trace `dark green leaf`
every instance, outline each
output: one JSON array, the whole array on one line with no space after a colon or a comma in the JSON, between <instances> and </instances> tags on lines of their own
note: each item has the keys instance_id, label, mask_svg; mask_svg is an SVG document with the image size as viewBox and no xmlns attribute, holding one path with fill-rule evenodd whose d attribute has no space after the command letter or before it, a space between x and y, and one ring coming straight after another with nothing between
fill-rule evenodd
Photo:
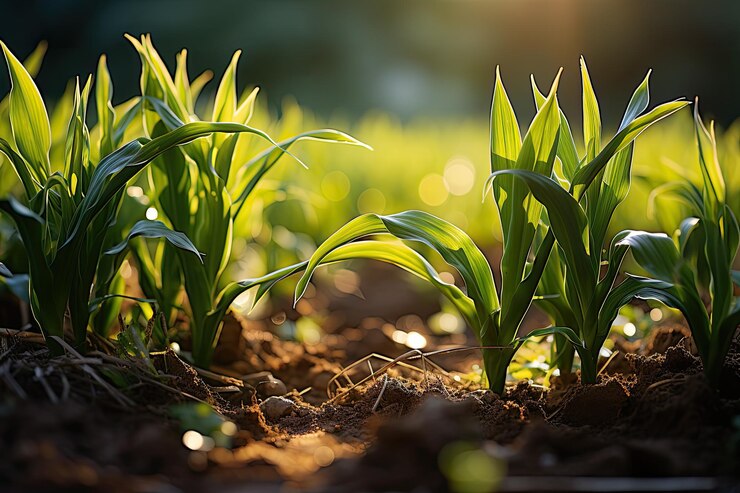
<instances>
[{"instance_id":1,"label":"dark green leaf","mask_svg":"<svg viewBox=\"0 0 740 493\"><path fill-rule=\"evenodd\" d=\"M137 236L141 236L147 238L163 238L175 246L183 250L193 253L200 259L200 253L187 236L180 232L172 230L160 221L139 220L131 229L126 239L122 242L106 251L105 254L110 255L118 254L124 251L130 241Z\"/></svg>"}]
</instances>

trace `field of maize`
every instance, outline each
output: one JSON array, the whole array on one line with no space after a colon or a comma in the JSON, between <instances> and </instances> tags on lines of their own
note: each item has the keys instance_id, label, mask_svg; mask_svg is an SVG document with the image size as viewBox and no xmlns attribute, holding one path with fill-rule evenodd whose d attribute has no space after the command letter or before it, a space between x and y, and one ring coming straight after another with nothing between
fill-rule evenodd
<instances>
[{"instance_id":1,"label":"field of maize","mask_svg":"<svg viewBox=\"0 0 740 493\"><path fill-rule=\"evenodd\" d=\"M159 51L151 34L119 36L139 61L124 68L139 82L135 96L120 98L107 55L48 99L37 78L55 52L43 41L31 52L20 51L0 33L8 92L0 95L0 436L5 458L0 463L0 491L209 492L213 491L448 492L543 491L737 491L740 475L740 193L740 120L719 125L706 116L702 97L651 98L652 71L622 90L622 112L614 119L599 96L599 75L582 56L576 67L515 81L491 59L491 99L479 101L490 116L400 118L380 109L359 117L310 111L289 96L275 104L241 76L239 50L226 65L197 73L188 67L188 51ZM579 80L579 106L559 100L563 77ZM530 93L530 107L519 107L513 88Z\"/></svg>"}]
</instances>

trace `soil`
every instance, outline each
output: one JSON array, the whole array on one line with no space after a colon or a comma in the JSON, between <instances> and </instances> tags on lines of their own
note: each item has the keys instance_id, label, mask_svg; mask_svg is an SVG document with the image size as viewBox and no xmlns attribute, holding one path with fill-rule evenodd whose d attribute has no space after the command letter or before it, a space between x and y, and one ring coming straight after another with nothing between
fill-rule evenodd
<instances>
[{"instance_id":1,"label":"soil","mask_svg":"<svg viewBox=\"0 0 740 493\"><path fill-rule=\"evenodd\" d=\"M102 352L51 358L42 346L16 338L0 337L0 439L5 453L0 463L0 491L212 492L307 490L341 492L372 491L738 491L740 469L740 342L735 338L718 392L708 386L686 328L673 323L662 327L644 341L615 340L616 355L604 364L597 385L584 385L562 378L549 389L527 382L511 385L503 397L462 382L426 363L404 359L424 372L376 358L346 370L359 356L357 346L395 359L409 350L389 339L387 323L380 319L363 319L355 329L338 330L313 346L279 339L265 324L231 319L224 328L212 373L198 372L171 350L151 356L152 368L130 359L102 356ZM191 402L207 403L215 412L238 425L230 446L192 451L183 446L183 427L173 416L172 405ZM469 360L458 360L445 367L463 370ZM433 340L435 347L444 347L451 339ZM115 377L116 371L128 379L123 386ZM331 380L340 373L341 388Z\"/></svg>"}]
</instances>

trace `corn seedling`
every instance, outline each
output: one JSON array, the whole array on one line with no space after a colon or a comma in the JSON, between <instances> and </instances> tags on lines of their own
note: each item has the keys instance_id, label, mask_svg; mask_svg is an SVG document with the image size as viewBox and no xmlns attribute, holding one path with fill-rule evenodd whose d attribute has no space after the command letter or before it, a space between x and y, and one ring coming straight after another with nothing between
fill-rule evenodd
<instances>
[{"instance_id":1,"label":"corn seedling","mask_svg":"<svg viewBox=\"0 0 740 493\"><path fill-rule=\"evenodd\" d=\"M261 152L256 152L237 134L229 136L217 134L168 152L154 162L149 174L156 205L174 229L184 232L204 256L202 260L179 251L177 256L169 245L162 243L155 258L161 260L161 277L157 277L156 262L143 245L136 249L144 292L160 300L165 311L171 317L179 304L178 299L184 287L190 309L190 325L193 359L199 365L208 367L224 315L236 297L254 284L247 282L226 283L222 277L230 258L234 224L261 180L294 143L303 140L364 145L348 135L331 128L302 133L276 144ZM178 55L176 71L172 76L149 38L145 36L139 40L129 37L139 54L142 62L141 92L144 103L143 116L147 132L153 136L183 128L187 122L199 121L194 112L201 83L198 78L192 83L188 80L185 50ZM240 52L236 52L217 88L211 117L213 121L246 124L250 120L257 91L245 92L241 98L237 98L236 73Z\"/></svg>"},{"instance_id":2,"label":"corn seedling","mask_svg":"<svg viewBox=\"0 0 740 493\"><path fill-rule=\"evenodd\" d=\"M566 131L561 138L557 156L561 165L554 173L555 180L545 179L541 176L520 176L531 188L536 179L544 189L534 194L546 207L546 218L559 246L553 250L542 275L538 291L542 297L539 304L550 316L554 325L571 328L579 337L576 344L556 334L556 360L561 371L571 372L574 348L578 348L581 358L581 378L584 383L594 383L599 354L621 305L629 301L622 298L622 291L614 285L627 249L620 241L627 233L623 232L616 235L608 250L604 250L609 224L617 207L628 193L634 148L634 142L625 145L610 157L602 171L598 172L590 185L580 198L564 192L581 170L581 163L593 162L601 152L601 121L599 107L585 63L582 59L584 158L579 158L570 132ZM617 136L647 108L649 101L649 72L631 98L617 132ZM533 92L538 106L545 103L533 80ZM666 106L671 112L688 103L676 101ZM565 115L561 115L561 129L569 129ZM558 220L560 215L565 215L566 221ZM537 242L543 242L545 238L540 237ZM571 228L564 231L563 226Z\"/></svg>"},{"instance_id":3,"label":"corn seedling","mask_svg":"<svg viewBox=\"0 0 740 493\"><path fill-rule=\"evenodd\" d=\"M681 222L673 239L664 234L631 232L618 243L629 246L636 261L650 275L662 283L641 295L642 297L656 299L673 308L681 310L689 325L708 379L715 386L719 384L722 367L733 337L740 322L740 298L734 296L734 284L740 285L740 274L732 269L740 238L740 231L736 217L728 205L725 182L717 156L717 146L713 121L708 129L700 118L697 101L694 110L695 131L702 181L701 187L685 181L665 184L654 193L672 192L689 209L691 216ZM637 286L648 283L645 279L631 276L624 282ZM709 301L709 309L704 304L705 293Z\"/></svg>"},{"instance_id":4,"label":"corn seedling","mask_svg":"<svg viewBox=\"0 0 740 493\"><path fill-rule=\"evenodd\" d=\"M83 345L91 314L109 295L91 300L91 295L111 280L117 268L104 260L107 256L122 253L134 237L163 238L200 262L201 256L190 240L183 233L170 230L162 222L142 220L130 227L122 241L110 232L115 231L126 185L154 159L167 150L218 131L263 133L244 125L195 122L161 134L152 139L141 138L120 146L126 129L136 111L135 106L119 116L111 105L112 85L103 58L99 66L95 94L99 115L98 140L93 143L86 123L88 99L92 90L92 76L80 90L79 82L75 87L71 117L68 124L62 161L53 167L50 160L51 128L45 104L29 73L6 46L2 44L12 83L9 99L9 116L12 132L12 140L0 139L0 150L10 162L21 183L24 196L22 201L11 198L0 200L0 209L12 219L27 251L30 282L30 303L33 315L54 351L62 351L55 338L63 337L68 326L78 346Z\"/></svg>"},{"instance_id":5,"label":"corn seedling","mask_svg":"<svg viewBox=\"0 0 740 493\"><path fill-rule=\"evenodd\" d=\"M685 103L667 103L642 116L636 111L628 114L622 128L602 150L579 167L571 135L557 102L558 74L547 97L542 102L525 136L521 138L517 120L497 70L491 115L491 169L493 173L486 186L492 187L503 230L504 252L501 264L501 295L499 299L490 267L482 253L466 233L455 226L428 213L411 211L385 216L366 214L351 221L324 242L312 256L296 289L296 300L302 296L314 271L332 252L340 251L343 256L376 259L394 264L430 282L453 303L477 335L483 350L484 368L491 388L499 394L504 390L507 368L516 350L527 338L549 334L561 334L581 348L579 338L571 328L558 326L537 330L523 338L517 338L517 331L535 295L535 291L557 236L562 248L572 257L578 253L587 254L585 217L577 202L552 177L558 152L571 152L568 159L561 163L571 181L570 188L580 194L597 178L614 155L627 146L646 128L680 108ZM443 281L424 257L406 245L381 241L350 243L357 239L376 234L389 234L398 239L423 243L430 247L461 274L466 291ZM540 224L543 206L557 204L549 215L550 227ZM546 228L541 245L533 252L537 228ZM577 271L587 277L591 266L578 264ZM530 253L534 254L534 260L529 260Z\"/></svg>"}]
</instances>

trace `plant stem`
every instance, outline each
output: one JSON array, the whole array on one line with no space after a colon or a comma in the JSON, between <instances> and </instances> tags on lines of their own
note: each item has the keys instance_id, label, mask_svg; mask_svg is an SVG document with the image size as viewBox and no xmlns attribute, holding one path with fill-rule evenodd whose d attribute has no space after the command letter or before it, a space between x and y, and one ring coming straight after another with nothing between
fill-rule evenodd
<instances>
[{"instance_id":1,"label":"plant stem","mask_svg":"<svg viewBox=\"0 0 740 493\"><path fill-rule=\"evenodd\" d=\"M581 384L595 384L597 380L597 370L598 352L598 348L596 353L593 357L585 358L581 358Z\"/></svg>"},{"instance_id":2,"label":"plant stem","mask_svg":"<svg viewBox=\"0 0 740 493\"><path fill-rule=\"evenodd\" d=\"M483 350L484 366L490 389L498 395L503 395L505 388L508 367L514 354L514 348L491 348Z\"/></svg>"}]
</instances>

